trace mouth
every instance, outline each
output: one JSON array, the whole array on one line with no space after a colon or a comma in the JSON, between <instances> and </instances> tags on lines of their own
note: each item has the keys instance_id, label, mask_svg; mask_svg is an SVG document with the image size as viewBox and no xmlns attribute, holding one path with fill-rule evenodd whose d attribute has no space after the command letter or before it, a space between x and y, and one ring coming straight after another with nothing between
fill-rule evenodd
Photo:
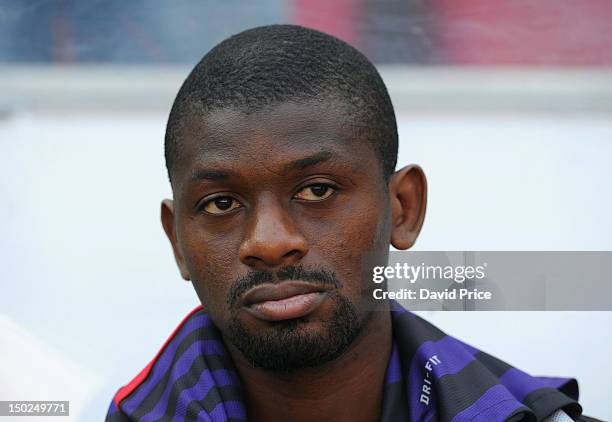
<instances>
[{"instance_id":1,"label":"mouth","mask_svg":"<svg viewBox=\"0 0 612 422\"><path fill-rule=\"evenodd\" d=\"M316 285L300 281L287 281L276 284L267 283L258 286L246 292L242 300L244 309L248 311L251 315L259 319L267 321L279 321L299 318L307 315L311 313L325 300L331 288Z\"/></svg>"}]
</instances>

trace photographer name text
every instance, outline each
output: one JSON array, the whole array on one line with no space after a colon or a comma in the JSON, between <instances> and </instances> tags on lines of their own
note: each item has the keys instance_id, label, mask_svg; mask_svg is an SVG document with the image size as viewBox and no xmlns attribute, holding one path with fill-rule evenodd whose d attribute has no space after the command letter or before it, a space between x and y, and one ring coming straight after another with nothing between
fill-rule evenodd
<instances>
[{"instance_id":1,"label":"photographer name text","mask_svg":"<svg viewBox=\"0 0 612 422\"><path fill-rule=\"evenodd\" d=\"M405 300L492 300L492 291L475 288L460 287L467 280L483 280L486 276L485 271L488 263L480 265L461 265L457 266L447 265L443 266L437 265L427 265L423 262L419 265L411 265L407 263L398 263L392 266L377 266L373 268L372 281L376 284L380 284L387 280L402 280L412 285L416 283L431 280L440 281L446 280L455 283L455 287L442 290L438 288L418 287L404 288L388 291L382 288L373 289L373 298L380 300L386 299Z\"/></svg>"}]
</instances>

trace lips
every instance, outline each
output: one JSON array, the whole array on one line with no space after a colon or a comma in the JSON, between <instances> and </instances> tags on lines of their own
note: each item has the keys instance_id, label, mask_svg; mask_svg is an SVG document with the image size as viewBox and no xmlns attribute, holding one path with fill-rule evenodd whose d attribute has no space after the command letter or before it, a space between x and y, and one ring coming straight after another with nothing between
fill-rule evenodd
<instances>
[{"instance_id":1,"label":"lips","mask_svg":"<svg viewBox=\"0 0 612 422\"><path fill-rule=\"evenodd\" d=\"M279 321L303 317L313 312L325 299L328 296L329 288L300 281L287 281L276 284L267 283L258 286L248 291L244 296L242 301L244 307L250 314L259 319L267 321Z\"/></svg>"}]
</instances>

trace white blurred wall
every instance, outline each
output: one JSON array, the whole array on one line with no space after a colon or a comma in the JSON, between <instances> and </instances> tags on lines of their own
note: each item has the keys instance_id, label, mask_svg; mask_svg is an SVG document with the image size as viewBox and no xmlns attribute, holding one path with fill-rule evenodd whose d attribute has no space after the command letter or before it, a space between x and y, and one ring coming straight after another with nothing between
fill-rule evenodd
<instances>
[{"instance_id":1,"label":"white blurred wall","mask_svg":"<svg viewBox=\"0 0 612 422\"><path fill-rule=\"evenodd\" d=\"M65 367L80 367L88 396L77 397L54 376L40 375L40 382L52 385L61 400L78 400L82 420L101 420L114 391L133 377L150 360L182 316L198 303L190 284L181 280L159 222L159 200L171 196L163 160L163 138L167 109L181 78L161 81L162 90L148 89L139 78L123 82L127 91L135 85L148 100L114 94L110 86L101 83L97 102L81 98L85 106L79 107L79 88L62 97L43 99L69 85L60 72L58 80L36 82L51 88L18 87L18 75L5 91L12 95L1 100L7 113L0 117L0 257L0 315L46 350L54 350ZM417 246L421 250L611 250L612 202L610 192L612 145L612 123L608 96L588 92L589 81L582 81L583 89L570 93L552 85L537 98L522 102L503 81L523 86L518 78L489 78L491 94L475 99L463 84L464 94L451 95L453 74L433 79L419 72L423 84L402 85L401 72L391 76L390 88L397 105L401 143L399 164L420 163L429 177L429 203L426 223ZM612 419L609 393L612 312L422 313L449 332L534 374L578 377L587 414ZM582 97L582 109L574 104L552 112L548 94L563 102ZM1 356L16 360L13 381L19 379L20 355L0 351ZM450 107L447 101L466 97Z\"/></svg>"}]
</instances>

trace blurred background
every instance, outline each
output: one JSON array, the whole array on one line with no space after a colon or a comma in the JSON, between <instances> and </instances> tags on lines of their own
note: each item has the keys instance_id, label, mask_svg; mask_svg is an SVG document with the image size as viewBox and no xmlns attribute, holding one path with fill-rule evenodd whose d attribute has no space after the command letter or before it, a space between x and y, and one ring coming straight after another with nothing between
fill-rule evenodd
<instances>
[{"instance_id":1,"label":"blurred background","mask_svg":"<svg viewBox=\"0 0 612 422\"><path fill-rule=\"evenodd\" d=\"M605 0L429 0L336 0L188 1L0 0L0 288L0 400L71 400L71 421L102 420L113 393L146 365L184 314L199 303L189 283L181 281L159 221L159 201L171 195L163 160L163 139L167 115L177 90L193 65L213 46L230 35L255 26L276 23L294 23L332 33L360 49L378 65L396 107L401 140L399 166L418 162L428 174L430 191L427 221L416 247L421 250L610 250L612 243L612 2ZM612 420L609 392L612 312L422 312L424 316L448 332L534 374L578 377L586 414Z\"/></svg>"}]
</instances>

